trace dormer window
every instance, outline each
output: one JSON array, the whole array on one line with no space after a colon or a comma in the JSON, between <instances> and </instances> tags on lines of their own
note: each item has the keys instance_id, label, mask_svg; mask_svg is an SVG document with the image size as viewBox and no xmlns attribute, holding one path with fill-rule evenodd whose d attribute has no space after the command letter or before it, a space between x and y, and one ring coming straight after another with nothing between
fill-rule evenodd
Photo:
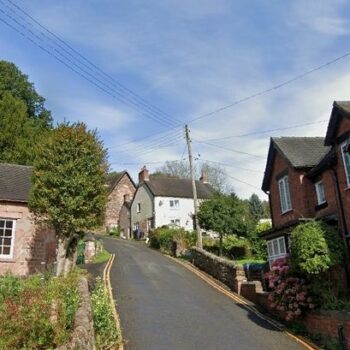
<instances>
[{"instance_id":1,"label":"dormer window","mask_svg":"<svg viewBox=\"0 0 350 350\"><path fill-rule=\"evenodd\" d=\"M279 194L280 194L281 210L282 214L292 209L290 194L289 187L288 179L288 175L284 176L278 180Z\"/></svg>"},{"instance_id":2,"label":"dormer window","mask_svg":"<svg viewBox=\"0 0 350 350\"><path fill-rule=\"evenodd\" d=\"M315 187L317 196L317 201L318 205L320 205L326 203L326 199L324 186L323 181L317 181L319 182L315 183Z\"/></svg>"},{"instance_id":3,"label":"dormer window","mask_svg":"<svg viewBox=\"0 0 350 350\"><path fill-rule=\"evenodd\" d=\"M346 177L347 181L347 186L350 187L350 154L348 149L349 147L348 142L346 142L341 145L341 147L345 172Z\"/></svg>"}]
</instances>

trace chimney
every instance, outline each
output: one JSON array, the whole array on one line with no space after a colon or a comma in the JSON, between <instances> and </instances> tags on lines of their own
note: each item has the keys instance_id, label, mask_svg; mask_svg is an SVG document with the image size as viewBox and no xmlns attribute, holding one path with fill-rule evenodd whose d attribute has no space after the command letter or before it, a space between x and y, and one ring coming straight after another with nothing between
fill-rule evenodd
<instances>
[{"instance_id":1,"label":"chimney","mask_svg":"<svg viewBox=\"0 0 350 350\"><path fill-rule=\"evenodd\" d=\"M139 183L146 181L149 181L149 172L147 168L145 167L147 166L143 166L143 167L139 173Z\"/></svg>"},{"instance_id":2,"label":"chimney","mask_svg":"<svg viewBox=\"0 0 350 350\"><path fill-rule=\"evenodd\" d=\"M124 203L129 203L130 201L130 194L125 194L124 197Z\"/></svg>"},{"instance_id":3,"label":"chimney","mask_svg":"<svg viewBox=\"0 0 350 350\"><path fill-rule=\"evenodd\" d=\"M202 176L200 177L200 181L205 184L209 183L208 182L208 172L206 171L202 171Z\"/></svg>"}]
</instances>

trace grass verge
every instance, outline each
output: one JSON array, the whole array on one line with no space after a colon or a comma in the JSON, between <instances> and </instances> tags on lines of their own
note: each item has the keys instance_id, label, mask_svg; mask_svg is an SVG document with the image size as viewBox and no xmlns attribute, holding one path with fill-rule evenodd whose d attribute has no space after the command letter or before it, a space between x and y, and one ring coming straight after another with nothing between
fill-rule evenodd
<instances>
[{"instance_id":1,"label":"grass verge","mask_svg":"<svg viewBox=\"0 0 350 350\"><path fill-rule=\"evenodd\" d=\"M103 250L95 255L92 261L92 263L102 263L108 261L108 258L109 260L111 254L106 250L104 248Z\"/></svg>"}]
</instances>

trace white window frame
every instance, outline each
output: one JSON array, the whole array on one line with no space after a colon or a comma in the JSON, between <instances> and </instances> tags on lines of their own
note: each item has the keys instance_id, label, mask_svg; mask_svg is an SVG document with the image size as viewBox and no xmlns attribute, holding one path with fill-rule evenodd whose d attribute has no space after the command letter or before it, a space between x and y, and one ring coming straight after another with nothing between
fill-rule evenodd
<instances>
[{"instance_id":1,"label":"white window frame","mask_svg":"<svg viewBox=\"0 0 350 350\"><path fill-rule=\"evenodd\" d=\"M278 185L280 198L281 210L282 214L283 214L291 210L292 210L292 206L290 194L288 178L288 175L284 176L278 180Z\"/></svg>"},{"instance_id":2,"label":"white window frame","mask_svg":"<svg viewBox=\"0 0 350 350\"><path fill-rule=\"evenodd\" d=\"M179 209L179 200L177 199L173 199L175 200L170 200L169 203L170 209Z\"/></svg>"},{"instance_id":3,"label":"white window frame","mask_svg":"<svg viewBox=\"0 0 350 350\"><path fill-rule=\"evenodd\" d=\"M4 230L6 227L6 222L8 221L12 221L12 232L11 239L10 254L1 254L0 252L0 259L12 259L13 257L15 240L16 226L16 220L12 219L4 218L0 218L0 220L3 220L4 222L5 227ZM2 231L1 234L0 232L1 238L5 238L5 236L1 235ZM8 236L7 238L9 238Z\"/></svg>"},{"instance_id":4,"label":"white window frame","mask_svg":"<svg viewBox=\"0 0 350 350\"><path fill-rule=\"evenodd\" d=\"M170 223L177 226L181 226L181 220L178 218L174 219L172 219L171 218Z\"/></svg>"},{"instance_id":5,"label":"white window frame","mask_svg":"<svg viewBox=\"0 0 350 350\"><path fill-rule=\"evenodd\" d=\"M315 188L317 196L317 201L318 205L319 205L323 204L327 202L325 193L325 189L324 184L322 180L319 181L315 183Z\"/></svg>"},{"instance_id":6,"label":"white window frame","mask_svg":"<svg viewBox=\"0 0 350 350\"><path fill-rule=\"evenodd\" d=\"M347 141L341 144L341 150L343 161L344 168L347 184L348 189L350 186L350 155L348 152L344 152L344 148L347 144ZM346 163L346 159L348 159L349 168L348 168Z\"/></svg>"},{"instance_id":7,"label":"white window frame","mask_svg":"<svg viewBox=\"0 0 350 350\"><path fill-rule=\"evenodd\" d=\"M137 211L136 209L137 213L139 213L141 212L141 203L139 203L141 202L137 203Z\"/></svg>"},{"instance_id":8,"label":"white window frame","mask_svg":"<svg viewBox=\"0 0 350 350\"><path fill-rule=\"evenodd\" d=\"M280 258L287 256L286 243L285 237L281 236L274 239L268 240L267 243L268 261L269 259L270 265L274 261Z\"/></svg>"}]
</instances>

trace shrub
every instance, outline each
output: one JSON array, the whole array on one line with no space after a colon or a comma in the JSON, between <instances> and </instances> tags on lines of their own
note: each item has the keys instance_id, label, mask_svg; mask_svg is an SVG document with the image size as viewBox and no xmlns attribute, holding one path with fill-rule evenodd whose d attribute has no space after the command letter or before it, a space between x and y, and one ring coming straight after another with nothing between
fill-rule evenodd
<instances>
[{"instance_id":1,"label":"shrub","mask_svg":"<svg viewBox=\"0 0 350 350\"><path fill-rule=\"evenodd\" d=\"M343 256L343 244L337 232L334 228L319 221L313 221L299 225L292 231L291 238L291 265L298 271L312 275L316 275L326 271L330 268L341 263Z\"/></svg>"},{"instance_id":2,"label":"shrub","mask_svg":"<svg viewBox=\"0 0 350 350\"><path fill-rule=\"evenodd\" d=\"M228 235L223 241L223 254L231 258L237 258L250 257L251 255L251 249L250 244L248 240L243 238L240 238L234 235Z\"/></svg>"},{"instance_id":3,"label":"shrub","mask_svg":"<svg viewBox=\"0 0 350 350\"><path fill-rule=\"evenodd\" d=\"M269 287L271 291L269 295L270 307L282 313L282 317L289 321L296 317L301 316L303 312L310 309L314 309L315 305L313 299L310 294L310 287L303 278L293 277L290 273L290 269L286 258L282 259L279 259L274 262L270 271L266 275Z\"/></svg>"},{"instance_id":4,"label":"shrub","mask_svg":"<svg viewBox=\"0 0 350 350\"><path fill-rule=\"evenodd\" d=\"M73 325L74 315L79 303L79 296L77 286L79 272L73 272L65 278L53 278L48 275L39 275L25 279L16 278L10 275L0 278L0 322L1 326L0 349L51 349L63 344L68 340Z\"/></svg>"},{"instance_id":5,"label":"shrub","mask_svg":"<svg viewBox=\"0 0 350 350\"><path fill-rule=\"evenodd\" d=\"M111 302L107 292L101 279L99 277L96 281L96 284L92 294L92 303L93 317L96 340L96 345L98 350L111 349L117 349L119 344L121 340L121 336L120 329L118 329L113 316L113 308L114 306Z\"/></svg>"},{"instance_id":6,"label":"shrub","mask_svg":"<svg viewBox=\"0 0 350 350\"><path fill-rule=\"evenodd\" d=\"M109 235L117 237L120 237L120 227L118 226L113 227L110 231L109 229L108 233Z\"/></svg>"}]
</instances>

